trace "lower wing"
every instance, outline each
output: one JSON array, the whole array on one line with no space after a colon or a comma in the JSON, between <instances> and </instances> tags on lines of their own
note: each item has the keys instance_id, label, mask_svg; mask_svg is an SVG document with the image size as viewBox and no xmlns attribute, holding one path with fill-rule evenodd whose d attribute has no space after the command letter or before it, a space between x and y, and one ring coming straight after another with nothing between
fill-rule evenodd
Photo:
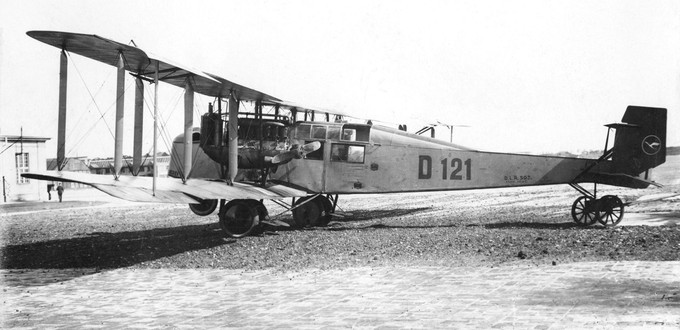
<instances>
[{"instance_id":1,"label":"lower wing","mask_svg":"<svg viewBox=\"0 0 680 330\"><path fill-rule=\"evenodd\" d=\"M185 183L178 179L170 178L157 178L155 195L152 189L153 177L120 176L117 180L108 175L100 175L85 173L53 171L23 173L22 177L39 180L80 183L91 186L112 196L133 202L154 202L184 204L200 202L207 199L280 199L290 197L303 197L309 194L305 191L277 184L269 184L263 187L244 183L234 183L230 185L224 181L199 179L189 179Z\"/></svg>"}]
</instances>

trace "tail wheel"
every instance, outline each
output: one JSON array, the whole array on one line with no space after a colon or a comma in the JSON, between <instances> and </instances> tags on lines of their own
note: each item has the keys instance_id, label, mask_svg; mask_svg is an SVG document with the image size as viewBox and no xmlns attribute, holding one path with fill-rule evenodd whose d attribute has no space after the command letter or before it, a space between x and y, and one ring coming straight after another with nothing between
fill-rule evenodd
<instances>
[{"instance_id":1,"label":"tail wheel","mask_svg":"<svg viewBox=\"0 0 680 330\"><path fill-rule=\"evenodd\" d=\"M214 199L208 199L204 200L200 203L193 204L189 204L189 207L191 211L197 215L201 216L205 216L209 215L213 213L217 207L218 203L218 200Z\"/></svg>"},{"instance_id":2,"label":"tail wheel","mask_svg":"<svg viewBox=\"0 0 680 330\"><path fill-rule=\"evenodd\" d=\"M623 203L619 197L612 195L606 195L600 199L599 207L597 213L598 213L597 220L599 222L606 227L609 226L614 226L621 222L624 214L624 207Z\"/></svg>"},{"instance_id":3,"label":"tail wheel","mask_svg":"<svg viewBox=\"0 0 680 330\"><path fill-rule=\"evenodd\" d=\"M593 224L597 221L598 212L596 206L596 200L588 196L581 196L575 200L572 206L571 212L573 220L578 224L584 226L589 226Z\"/></svg>"},{"instance_id":4,"label":"tail wheel","mask_svg":"<svg viewBox=\"0 0 680 330\"><path fill-rule=\"evenodd\" d=\"M323 226L327 225L331 217L330 213L332 206L330 202L326 197L321 196L317 196L310 200L311 197L300 198L294 205L300 205L292 211L296 226L299 227L306 227Z\"/></svg>"},{"instance_id":5,"label":"tail wheel","mask_svg":"<svg viewBox=\"0 0 680 330\"><path fill-rule=\"evenodd\" d=\"M260 223L260 217L258 209L251 200L232 200L225 205L220 211L219 216L219 225L228 237L239 238L246 236L252 232L254 228Z\"/></svg>"}]
</instances>

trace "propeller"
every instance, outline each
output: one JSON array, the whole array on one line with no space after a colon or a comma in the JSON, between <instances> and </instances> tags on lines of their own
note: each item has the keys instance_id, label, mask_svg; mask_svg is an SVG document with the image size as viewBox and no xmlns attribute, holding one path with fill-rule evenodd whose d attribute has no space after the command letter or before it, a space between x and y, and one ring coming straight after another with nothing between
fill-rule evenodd
<instances>
[{"instance_id":1,"label":"propeller","mask_svg":"<svg viewBox=\"0 0 680 330\"><path fill-rule=\"evenodd\" d=\"M293 159L297 159L304 158L307 154L315 151L321 148L321 144L319 141L314 141L301 146L297 148L293 147L289 150L276 155L271 158L271 164L281 164L289 162Z\"/></svg>"}]
</instances>

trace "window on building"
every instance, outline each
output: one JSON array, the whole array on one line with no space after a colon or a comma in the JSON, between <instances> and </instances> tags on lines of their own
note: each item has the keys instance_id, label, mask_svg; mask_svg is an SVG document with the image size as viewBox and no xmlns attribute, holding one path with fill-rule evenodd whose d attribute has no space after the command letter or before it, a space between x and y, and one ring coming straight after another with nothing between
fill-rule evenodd
<instances>
[{"instance_id":1,"label":"window on building","mask_svg":"<svg viewBox=\"0 0 680 330\"><path fill-rule=\"evenodd\" d=\"M29 179L22 177L21 176L22 173L26 173L30 171L29 166L29 154L27 153L17 153L16 156L16 166L17 180L17 184L24 184L29 183Z\"/></svg>"}]
</instances>

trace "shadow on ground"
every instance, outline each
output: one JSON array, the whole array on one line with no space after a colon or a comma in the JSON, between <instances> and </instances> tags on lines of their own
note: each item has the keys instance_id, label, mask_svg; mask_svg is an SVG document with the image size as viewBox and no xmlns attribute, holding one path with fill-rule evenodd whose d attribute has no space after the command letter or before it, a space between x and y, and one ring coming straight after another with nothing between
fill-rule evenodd
<instances>
[{"instance_id":1,"label":"shadow on ground","mask_svg":"<svg viewBox=\"0 0 680 330\"><path fill-rule=\"evenodd\" d=\"M351 211L351 215L346 216L342 218L334 218L333 221L344 222L376 220L387 218L398 217L409 215L432 209L429 207L421 207L419 208L400 208L385 210L387 209L377 210L361 210Z\"/></svg>"},{"instance_id":2,"label":"shadow on ground","mask_svg":"<svg viewBox=\"0 0 680 330\"><path fill-rule=\"evenodd\" d=\"M76 268L111 269L125 267L144 262L191 251L204 249L226 244L230 242L225 240L217 224L196 225L138 231L109 233L101 232L95 232L83 237L6 246L0 249L1 269L72 269Z\"/></svg>"},{"instance_id":3,"label":"shadow on ground","mask_svg":"<svg viewBox=\"0 0 680 330\"><path fill-rule=\"evenodd\" d=\"M554 229L556 230L573 228L577 227L586 229L593 228L597 228L597 226L584 227L577 224L573 222L551 223L531 222L497 222L499 223L479 224L469 224L465 226L470 227L483 227L489 229L517 229L521 228L536 229Z\"/></svg>"}]
</instances>

